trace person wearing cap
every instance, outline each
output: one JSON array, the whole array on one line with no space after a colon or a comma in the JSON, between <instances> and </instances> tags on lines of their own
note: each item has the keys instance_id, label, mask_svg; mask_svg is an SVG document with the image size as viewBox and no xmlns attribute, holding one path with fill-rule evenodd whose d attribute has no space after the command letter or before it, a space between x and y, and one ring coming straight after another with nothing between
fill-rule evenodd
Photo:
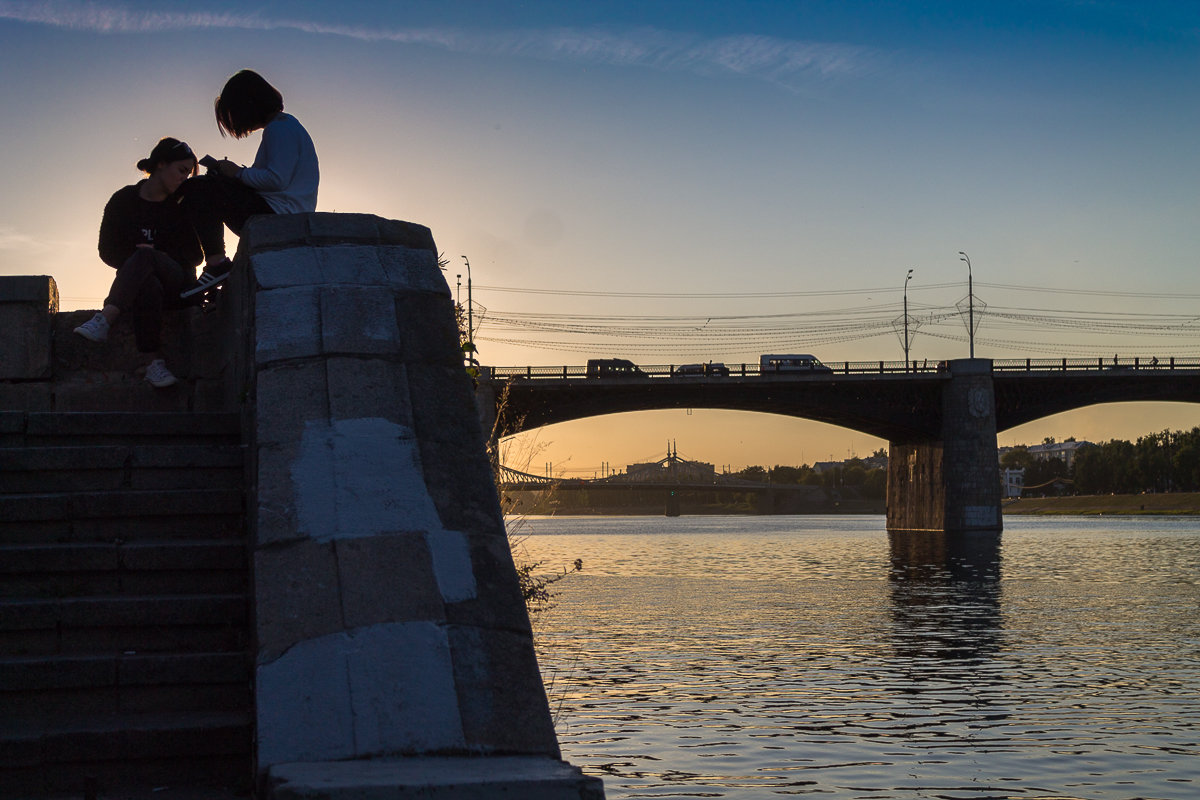
<instances>
[{"instance_id":1,"label":"person wearing cap","mask_svg":"<svg viewBox=\"0 0 1200 800\"><path fill-rule=\"evenodd\" d=\"M197 170L197 158L187 143L169 137L159 140L148 157L137 162L137 168L148 175L143 180L116 191L105 206L100 227L98 247L101 260L118 271L100 311L73 332L94 342L107 342L110 327L120 315L130 314L138 351L147 355L146 380L158 389L176 384L177 378L167 368L161 346L163 310L196 304L182 299L179 293L196 281L196 268L204 258L197 233L181 208L181 188Z\"/></svg>"},{"instance_id":2,"label":"person wearing cap","mask_svg":"<svg viewBox=\"0 0 1200 800\"><path fill-rule=\"evenodd\" d=\"M196 284L183 293L183 298L204 293L216 287L229 275L231 263L225 253L223 225L239 236L247 220L254 215L313 212L316 208L319 179L319 165L313 141L301 123L293 116L284 112L282 94L253 70L241 70L229 78L215 101L216 120L220 133L240 140L261 129L262 137L252 166L244 167L228 160L204 160L209 172L188 183L184 190L184 208L195 227L204 250L205 267Z\"/></svg>"}]
</instances>

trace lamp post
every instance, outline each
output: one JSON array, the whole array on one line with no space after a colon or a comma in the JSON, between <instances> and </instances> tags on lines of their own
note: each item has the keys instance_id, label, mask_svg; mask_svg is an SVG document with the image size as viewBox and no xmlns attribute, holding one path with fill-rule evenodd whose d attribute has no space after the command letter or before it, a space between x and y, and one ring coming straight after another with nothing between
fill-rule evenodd
<instances>
[{"instance_id":1,"label":"lamp post","mask_svg":"<svg viewBox=\"0 0 1200 800\"><path fill-rule=\"evenodd\" d=\"M907 373L910 369L909 348L910 344L908 324L909 318L907 308L907 285L913 274L914 269L909 269L906 278L904 285L903 305L904 323L904 341L905 367Z\"/></svg>"},{"instance_id":2,"label":"lamp post","mask_svg":"<svg viewBox=\"0 0 1200 800\"><path fill-rule=\"evenodd\" d=\"M467 283L468 291L468 331L467 342L470 346L470 350L468 354L468 363L474 366L477 362L475 356L475 348L473 342L473 308L472 287L471 272L468 258L464 255L461 256L466 266L468 279Z\"/></svg>"},{"instance_id":3,"label":"lamp post","mask_svg":"<svg viewBox=\"0 0 1200 800\"><path fill-rule=\"evenodd\" d=\"M973 283L971 265L970 259L965 252L959 250L960 259L966 263L968 267L968 289L969 311L968 331L969 337L969 354L971 359L974 359L974 346L973 339L974 335L973 312Z\"/></svg>"}]
</instances>

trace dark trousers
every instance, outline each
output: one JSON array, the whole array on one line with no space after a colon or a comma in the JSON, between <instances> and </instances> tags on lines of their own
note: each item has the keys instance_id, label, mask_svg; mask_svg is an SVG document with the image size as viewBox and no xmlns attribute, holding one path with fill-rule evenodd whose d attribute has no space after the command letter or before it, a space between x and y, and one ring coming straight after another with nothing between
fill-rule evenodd
<instances>
[{"instance_id":1,"label":"dark trousers","mask_svg":"<svg viewBox=\"0 0 1200 800\"><path fill-rule=\"evenodd\" d=\"M196 231L207 261L225 253L224 232L222 226L228 226L233 233L240 237L241 231L250 216L273 213L268 203L253 189L235 179L224 177L214 173L195 177L184 182L180 189L183 199L181 207Z\"/></svg>"},{"instance_id":2,"label":"dark trousers","mask_svg":"<svg viewBox=\"0 0 1200 800\"><path fill-rule=\"evenodd\" d=\"M195 304L192 299L182 300L179 293L195 284L196 277L195 270L181 265L162 252L150 248L140 247L118 269L105 304L116 306L122 313L131 315L138 352L151 353L161 350L162 319L164 310L184 307Z\"/></svg>"}]
</instances>

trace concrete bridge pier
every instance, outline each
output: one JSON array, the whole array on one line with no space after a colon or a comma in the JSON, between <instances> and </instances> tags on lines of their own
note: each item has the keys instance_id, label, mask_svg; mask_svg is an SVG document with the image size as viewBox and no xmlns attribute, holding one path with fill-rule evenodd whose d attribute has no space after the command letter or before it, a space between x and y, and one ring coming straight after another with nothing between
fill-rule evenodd
<instances>
[{"instance_id":1,"label":"concrete bridge pier","mask_svg":"<svg viewBox=\"0 0 1200 800\"><path fill-rule=\"evenodd\" d=\"M887 528L891 531L999 532L1002 527L997 459L996 414L991 360L982 359L951 360L948 365L950 376L942 391L940 434L934 439L891 441L889 445Z\"/></svg>"}]
</instances>

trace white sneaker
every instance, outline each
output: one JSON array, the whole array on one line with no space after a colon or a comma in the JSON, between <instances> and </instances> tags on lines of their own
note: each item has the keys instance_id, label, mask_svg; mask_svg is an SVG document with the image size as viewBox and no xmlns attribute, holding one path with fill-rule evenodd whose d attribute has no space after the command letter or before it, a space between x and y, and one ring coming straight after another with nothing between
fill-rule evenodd
<instances>
[{"instance_id":1,"label":"white sneaker","mask_svg":"<svg viewBox=\"0 0 1200 800\"><path fill-rule=\"evenodd\" d=\"M110 323L106 319L103 314L98 312L91 319L74 329L75 333L93 342L102 343L107 341L110 327Z\"/></svg>"},{"instance_id":2,"label":"white sneaker","mask_svg":"<svg viewBox=\"0 0 1200 800\"><path fill-rule=\"evenodd\" d=\"M177 383L177 378L167 368L163 359L155 359L147 366L145 375L146 381L156 388L163 388L171 386Z\"/></svg>"},{"instance_id":3,"label":"white sneaker","mask_svg":"<svg viewBox=\"0 0 1200 800\"><path fill-rule=\"evenodd\" d=\"M199 293L204 293L216 287L229 276L231 270L232 262L227 258L210 268L206 267L199 276L194 287L180 293L180 297L185 299Z\"/></svg>"}]
</instances>

